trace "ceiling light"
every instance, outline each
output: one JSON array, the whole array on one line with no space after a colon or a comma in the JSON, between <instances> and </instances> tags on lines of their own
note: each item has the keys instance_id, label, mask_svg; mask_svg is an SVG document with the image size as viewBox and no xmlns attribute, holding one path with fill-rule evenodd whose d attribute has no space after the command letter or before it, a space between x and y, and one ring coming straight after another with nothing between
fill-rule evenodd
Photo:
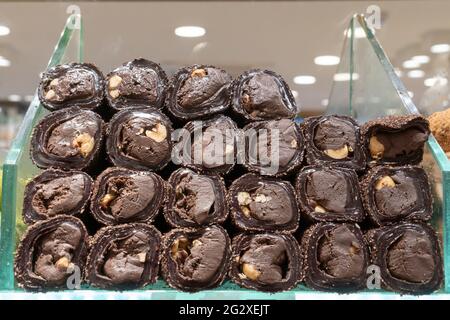
<instances>
[{"instance_id":1,"label":"ceiling light","mask_svg":"<svg viewBox=\"0 0 450 320\"><path fill-rule=\"evenodd\" d=\"M420 63L418 61L412 60L407 60L403 62L403 67L408 69L412 69L420 67Z\"/></svg>"},{"instance_id":2,"label":"ceiling light","mask_svg":"<svg viewBox=\"0 0 450 320\"><path fill-rule=\"evenodd\" d=\"M316 82L316 78L314 76L306 75L301 75L294 77L294 79L293 80L295 84L304 85L308 85L313 84Z\"/></svg>"},{"instance_id":3,"label":"ceiling light","mask_svg":"<svg viewBox=\"0 0 450 320\"><path fill-rule=\"evenodd\" d=\"M425 55L416 55L411 58L411 60L418 62L420 64L425 64L429 62L430 60L429 56Z\"/></svg>"},{"instance_id":4,"label":"ceiling light","mask_svg":"<svg viewBox=\"0 0 450 320\"><path fill-rule=\"evenodd\" d=\"M175 34L180 37L200 37L204 35L205 35L206 31L203 27L197 26L180 26L175 29Z\"/></svg>"},{"instance_id":5,"label":"ceiling light","mask_svg":"<svg viewBox=\"0 0 450 320\"><path fill-rule=\"evenodd\" d=\"M408 75L409 78L420 78L424 77L425 73L423 70L412 70L410 71L409 71L407 75Z\"/></svg>"},{"instance_id":6,"label":"ceiling light","mask_svg":"<svg viewBox=\"0 0 450 320\"><path fill-rule=\"evenodd\" d=\"M20 102L22 99L23 98L19 95L15 94L12 94L8 96L8 101L13 102Z\"/></svg>"},{"instance_id":7,"label":"ceiling light","mask_svg":"<svg viewBox=\"0 0 450 320\"><path fill-rule=\"evenodd\" d=\"M446 85L448 81L446 78L438 77L434 77L432 78L428 78L424 80L424 85L428 87L432 87L436 85L442 85L440 86Z\"/></svg>"},{"instance_id":8,"label":"ceiling light","mask_svg":"<svg viewBox=\"0 0 450 320\"><path fill-rule=\"evenodd\" d=\"M441 44L437 44L433 45L430 49L431 52L437 54L441 53L445 53L450 52L450 44L442 43Z\"/></svg>"},{"instance_id":9,"label":"ceiling light","mask_svg":"<svg viewBox=\"0 0 450 320\"><path fill-rule=\"evenodd\" d=\"M326 66L335 65L339 64L340 60L341 59L337 56L329 55L325 55L323 56L319 56L315 57L314 62L317 65L321 65Z\"/></svg>"},{"instance_id":10,"label":"ceiling light","mask_svg":"<svg viewBox=\"0 0 450 320\"><path fill-rule=\"evenodd\" d=\"M298 97L298 91L294 90L291 90L292 94L295 99Z\"/></svg>"},{"instance_id":11,"label":"ceiling light","mask_svg":"<svg viewBox=\"0 0 450 320\"><path fill-rule=\"evenodd\" d=\"M0 25L0 36L5 36L9 34L10 32L10 31L9 27L2 25Z\"/></svg>"},{"instance_id":12,"label":"ceiling light","mask_svg":"<svg viewBox=\"0 0 450 320\"><path fill-rule=\"evenodd\" d=\"M0 67L9 67L11 64L11 62L7 59L1 56L0 57Z\"/></svg>"},{"instance_id":13,"label":"ceiling light","mask_svg":"<svg viewBox=\"0 0 450 320\"><path fill-rule=\"evenodd\" d=\"M350 79L355 80L359 79L359 74L355 73L352 74L352 78L350 73L336 73L333 78L335 82L336 81L350 81Z\"/></svg>"},{"instance_id":14,"label":"ceiling light","mask_svg":"<svg viewBox=\"0 0 450 320\"><path fill-rule=\"evenodd\" d=\"M322 99L321 101L321 105L325 107L328 106L329 100L327 99Z\"/></svg>"}]
</instances>

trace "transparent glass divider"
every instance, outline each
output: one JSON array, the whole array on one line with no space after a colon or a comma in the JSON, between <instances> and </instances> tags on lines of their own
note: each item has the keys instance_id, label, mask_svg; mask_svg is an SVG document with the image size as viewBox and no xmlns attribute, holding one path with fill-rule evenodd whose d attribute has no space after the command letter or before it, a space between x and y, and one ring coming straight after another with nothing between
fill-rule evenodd
<instances>
[{"instance_id":1,"label":"transparent glass divider","mask_svg":"<svg viewBox=\"0 0 450 320\"><path fill-rule=\"evenodd\" d=\"M28 180L40 171L33 165L29 156L30 138L31 133L36 121L41 118L47 112L40 104L36 93L26 113L23 121L3 164L2 181L2 201L0 225L0 289L14 289L13 256L17 239L21 236L25 229L21 214L23 197L24 187ZM77 14L69 16L49 61L48 68L62 63L83 61L83 27L81 15Z\"/></svg>"}]
</instances>

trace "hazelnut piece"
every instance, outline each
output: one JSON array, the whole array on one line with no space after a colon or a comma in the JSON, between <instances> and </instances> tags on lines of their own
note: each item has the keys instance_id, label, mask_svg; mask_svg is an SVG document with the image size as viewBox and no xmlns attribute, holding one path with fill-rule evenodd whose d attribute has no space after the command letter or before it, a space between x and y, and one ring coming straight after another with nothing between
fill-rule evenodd
<instances>
[{"instance_id":1,"label":"hazelnut piece","mask_svg":"<svg viewBox=\"0 0 450 320\"><path fill-rule=\"evenodd\" d=\"M167 136L167 129L163 124L159 123L157 123L151 130L147 130L145 131L145 135L153 140L158 143L159 143L165 140Z\"/></svg>"},{"instance_id":2,"label":"hazelnut piece","mask_svg":"<svg viewBox=\"0 0 450 320\"><path fill-rule=\"evenodd\" d=\"M242 270L245 276L250 279L253 280L257 280L261 274L261 272L260 271L256 269L256 267L250 264L246 263L245 262L242 266Z\"/></svg>"},{"instance_id":3,"label":"hazelnut piece","mask_svg":"<svg viewBox=\"0 0 450 320\"><path fill-rule=\"evenodd\" d=\"M72 145L73 147L78 149L81 155L85 158L90 154L94 147L94 138L89 135L91 134L87 133L83 133L79 135L73 140Z\"/></svg>"},{"instance_id":4,"label":"hazelnut piece","mask_svg":"<svg viewBox=\"0 0 450 320\"><path fill-rule=\"evenodd\" d=\"M191 77L202 77L206 76L206 70L204 69L196 69L191 72Z\"/></svg>"},{"instance_id":5,"label":"hazelnut piece","mask_svg":"<svg viewBox=\"0 0 450 320\"><path fill-rule=\"evenodd\" d=\"M322 206L318 205L316 205L314 209L315 212L321 213L325 213L326 211Z\"/></svg>"},{"instance_id":6,"label":"hazelnut piece","mask_svg":"<svg viewBox=\"0 0 450 320\"><path fill-rule=\"evenodd\" d=\"M56 261L55 266L60 270L67 270L68 266L69 268L70 260L66 257L62 257Z\"/></svg>"},{"instance_id":7,"label":"hazelnut piece","mask_svg":"<svg viewBox=\"0 0 450 320\"><path fill-rule=\"evenodd\" d=\"M377 190L381 190L381 189L386 187L391 188L395 187L396 184L392 178L388 176L383 176L383 177L377 180L375 185L375 189Z\"/></svg>"},{"instance_id":8,"label":"hazelnut piece","mask_svg":"<svg viewBox=\"0 0 450 320\"><path fill-rule=\"evenodd\" d=\"M122 79L121 77L117 75L113 75L109 80L108 88L112 90L115 89L119 86L122 81Z\"/></svg>"},{"instance_id":9,"label":"hazelnut piece","mask_svg":"<svg viewBox=\"0 0 450 320\"><path fill-rule=\"evenodd\" d=\"M102 208L108 208L110 204L116 197L116 196L117 195L108 193L109 194L104 195L100 201L100 204Z\"/></svg>"},{"instance_id":10,"label":"hazelnut piece","mask_svg":"<svg viewBox=\"0 0 450 320\"><path fill-rule=\"evenodd\" d=\"M372 158L375 159L379 159L383 156L384 150L385 149L383 144L378 140L376 136L372 136L369 141L369 150Z\"/></svg>"},{"instance_id":11,"label":"hazelnut piece","mask_svg":"<svg viewBox=\"0 0 450 320\"><path fill-rule=\"evenodd\" d=\"M334 159L341 160L339 159L343 159L347 157L349 153L349 149L347 145L344 145L342 148L338 149L328 149L324 151L325 154Z\"/></svg>"}]
</instances>

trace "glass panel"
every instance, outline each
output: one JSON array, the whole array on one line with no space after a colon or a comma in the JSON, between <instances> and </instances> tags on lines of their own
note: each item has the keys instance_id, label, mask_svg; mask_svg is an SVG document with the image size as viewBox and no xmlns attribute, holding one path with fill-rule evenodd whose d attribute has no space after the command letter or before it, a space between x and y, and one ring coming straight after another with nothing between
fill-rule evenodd
<instances>
[{"instance_id":1,"label":"glass panel","mask_svg":"<svg viewBox=\"0 0 450 320\"><path fill-rule=\"evenodd\" d=\"M14 284L13 271L13 254L17 239L19 239L26 228L23 222L21 213L24 188L28 180L37 174L39 170L33 165L29 157L30 137L33 126L44 116L47 111L39 104L39 100L36 93L30 105L17 135L7 155L3 166L2 193L1 231L0 238L0 289L13 288ZM71 15L67 21L48 64L48 67L67 62L82 61L83 46L82 31L82 21L80 15ZM16 241L10 241L14 238Z\"/></svg>"}]
</instances>

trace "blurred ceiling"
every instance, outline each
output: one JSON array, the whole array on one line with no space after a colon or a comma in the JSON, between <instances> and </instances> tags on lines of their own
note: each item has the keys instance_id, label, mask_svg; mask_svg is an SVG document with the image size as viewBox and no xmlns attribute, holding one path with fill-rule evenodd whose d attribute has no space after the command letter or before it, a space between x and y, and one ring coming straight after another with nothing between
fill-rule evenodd
<instances>
[{"instance_id":1,"label":"blurred ceiling","mask_svg":"<svg viewBox=\"0 0 450 320\"><path fill-rule=\"evenodd\" d=\"M319 55L340 55L344 38L344 31L353 13L364 13L369 5L376 4L382 8L382 28L376 31L376 35L395 66L401 68L403 61L414 55L425 54L432 58L428 64L420 66L426 73L424 78L407 78L405 69L402 79L408 89L414 93L414 101L419 101L425 89L424 79L436 75L436 65L448 65L448 54L444 56L431 53L429 49L436 33L448 35L450 31L449 19L450 1L342 1L234 2L206 2L171 1L167 2L38 2L24 3L0 2L0 24L10 27L10 35L0 36L0 54L11 62L10 67L0 67L0 99L13 95L24 97L33 93L39 80L39 73L44 70L67 17L66 9L70 3L81 7L85 30L85 60L97 64L105 73L126 61L141 56L161 63L169 73L184 65L195 63L205 63L221 66L234 75L253 67L273 69L282 75L294 90L298 91L298 100L303 110L319 112L324 109L321 101L328 98L336 66L319 66L314 64L314 58ZM197 25L206 28L206 34L199 38L179 38L174 33L174 28L183 25ZM316 83L309 85L294 84L293 78L299 74L316 76Z\"/></svg>"}]
</instances>

